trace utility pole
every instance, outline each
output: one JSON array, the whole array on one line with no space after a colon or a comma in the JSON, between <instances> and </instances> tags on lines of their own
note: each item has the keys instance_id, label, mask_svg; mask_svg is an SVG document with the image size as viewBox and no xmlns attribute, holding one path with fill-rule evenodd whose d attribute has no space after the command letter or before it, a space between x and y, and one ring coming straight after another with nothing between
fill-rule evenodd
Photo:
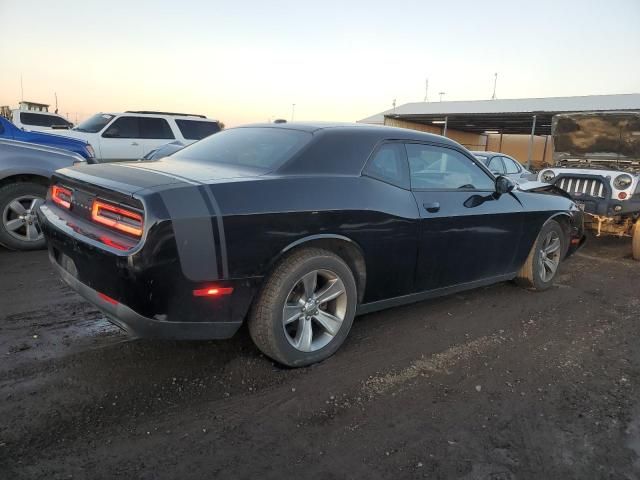
<instances>
[{"instance_id":1,"label":"utility pole","mask_svg":"<svg viewBox=\"0 0 640 480\"><path fill-rule=\"evenodd\" d=\"M491 98L492 100L496 100L496 90L498 73L496 72L494 75L494 80L493 93Z\"/></svg>"},{"instance_id":2,"label":"utility pole","mask_svg":"<svg viewBox=\"0 0 640 480\"><path fill-rule=\"evenodd\" d=\"M55 113L58 114L58 105L57 92L54 92L55 100Z\"/></svg>"},{"instance_id":3,"label":"utility pole","mask_svg":"<svg viewBox=\"0 0 640 480\"><path fill-rule=\"evenodd\" d=\"M447 93L443 91L441 92L439 92L439 101L442 102L442 97Z\"/></svg>"},{"instance_id":4,"label":"utility pole","mask_svg":"<svg viewBox=\"0 0 640 480\"><path fill-rule=\"evenodd\" d=\"M428 77L425 82L425 93L424 102L428 102L428 83L429 85Z\"/></svg>"},{"instance_id":5,"label":"utility pole","mask_svg":"<svg viewBox=\"0 0 640 480\"><path fill-rule=\"evenodd\" d=\"M396 99L394 97L392 104L393 108L393 112L395 115L396 107Z\"/></svg>"},{"instance_id":6,"label":"utility pole","mask_svg":"<svg viewBox=\"0 0 640 480\"><path fill-rule=\"evenodd\" d=\"M296 104L294 103L293 102L292 107L291 119L292 123L294 121L295 109Z\"/></svg>"}]
</instances>

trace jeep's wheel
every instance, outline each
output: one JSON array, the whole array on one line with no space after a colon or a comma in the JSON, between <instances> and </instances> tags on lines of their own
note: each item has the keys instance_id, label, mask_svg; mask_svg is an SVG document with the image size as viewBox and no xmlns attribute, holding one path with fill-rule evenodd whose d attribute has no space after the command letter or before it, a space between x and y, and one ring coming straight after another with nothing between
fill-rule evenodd
<instances>
[{"instance_id":1,"label":"jeep's wheel","mask_svg":"<svg viewBox=\"0 0 640 480\"><path fill-rule=\"evenodd\" d=\"M634 259L640 261L640 219L636 219L632 232L632 255Z\"/></svg>"},{"instance_id":2,"label":"jeep's wheel","mask_svg":"<svg viewBox=\"0 0 640 480\"><path fill-rule=\"evenodd\" d=\"M565 233L560 225L555 221L551 220L543 227L534 243L528 257L516 278L516 282L522 286L535 290L544 290L550 287L558 273L559 267L563 254L566 250L567 240Z\"/></svg>"},{"instance_id":3,"label":"jeep's wheel","mask_svg":"<svg viewBox=\"0 0 640 480\"><path fill-rule=\"evenodd\" d=\"M341 258L327 251L315 248L302 250L293 254L280 263L267 280L254 305L249 320L249 331L254 342L264 354L285 365L297 367L312 364L331 356L343 343L352 325L356 307L356 286L352 272Z\"/></svg>"},{"instance_id":4,"label":"jeep's wheel","mask_svg":"<svg viewBox=\"0 0 640 480\"><path fill-rule=\"evenodd\" d=\"M46 196L46 187L38 184L26 182L21 182L3 186L0 190L0 243L9 249L20 250L31 250L43 248L45 244L45 239L39 226L36 215L36 209Z\"/></svg>"}]
</instances>

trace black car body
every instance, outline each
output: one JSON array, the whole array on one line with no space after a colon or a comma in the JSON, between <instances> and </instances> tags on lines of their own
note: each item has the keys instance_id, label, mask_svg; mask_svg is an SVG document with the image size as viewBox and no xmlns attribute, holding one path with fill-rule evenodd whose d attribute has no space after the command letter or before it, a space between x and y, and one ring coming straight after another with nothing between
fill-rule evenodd
<instances>
[{"instance_id":1,"label":"black car body","mask_svg":"<svg viewBox=\"0 0 640 480\"><path fill-rule=\"evenodd\" d=\"M357 290L358 314L514 278L523 265L542 227L553 218L563 227L564 255L576 249L583 239L581 210L555 187L549 186L535 192L513 191L496 192L494 176L462 146L443 137L402 129L353 125L271 124L229 129L160 160L79 167L58 171L51 184L65 190L54 202L50 194L38 217L48 240L51 261L65 280L119 325L138 336L194 339L231 337L241 325L274 269L283 258L304 247L320 248L338 255L353 273ZM442 162L461 162L472 174L442 171ZM97 202L107 203L99 224L91 218ZM437 162L423 162L411 152L439 155ZM443 188L450 177L466 183L456 188ZM127 233L104 224L120 219ZM479 185L468 184L472 176Z\"/></svg>"}]
</instances>

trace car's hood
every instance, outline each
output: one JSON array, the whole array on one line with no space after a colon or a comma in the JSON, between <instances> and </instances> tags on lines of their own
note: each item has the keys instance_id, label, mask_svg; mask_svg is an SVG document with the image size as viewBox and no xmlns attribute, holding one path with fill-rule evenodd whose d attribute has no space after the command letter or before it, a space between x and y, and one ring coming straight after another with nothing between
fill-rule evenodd
<instances>
[{"instance_id":1,"label":"car's hood","mask_svg":"<svg viewBox=\"0 0 640 480\"><path fill-rule=\"evenodd\" d=\"M55 130L57 136L62 136L68 138L72 138L82 140L87 143L92 134L85 132L78 131L73 129L67 129L65 130Z\"/></svg>"},{"instance_id":2,"label":"car's hood","mask_svg":"<svg viewBox=\"0 0 640 480\"><path fill-rule=\"evenodd\" d=\"M556 186L548 183L537 181L529 181L521 184L518 184L516 188L518 191L535 193L550 194L555 194L571 199L572 197L568 193Z\"/></svg>"},{"instance_id":3,"label":"car's hood","mask_svg":"<svg viewBox=\"0 0 640 480\"><path fill-rule=\"evenodd\" d=\"M69 137L62 135L37 131L29 131L23 130L19 135L19 140L28 142L49 144L52 145L58 145L65 144L69 145L73 144L79 146L86 146L88 141Z\"/></svg>"},{"instance_id":4,"label":"car's hood","mask_svg":"<svg viewBox=\"0 0 640 480\"><path fill-rule=\"evenodd\" d=\"M580 168L553 167L555 168L546 168L540 171L542 172L546 171L551 170L557 175L563 174L564 175L589 175L607 177L614 177L621 174L626 173L616 169Z\"/></svg>"}]
</instances>

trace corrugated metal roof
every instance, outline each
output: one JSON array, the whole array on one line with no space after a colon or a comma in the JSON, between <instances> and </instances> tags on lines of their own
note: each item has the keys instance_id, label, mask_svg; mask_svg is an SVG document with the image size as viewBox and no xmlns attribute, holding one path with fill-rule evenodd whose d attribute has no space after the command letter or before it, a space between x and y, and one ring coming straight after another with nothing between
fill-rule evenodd
<instances>
[{"instance_id":1,"label":"corrugated metal roof","mask_svg":"<svg viewBox=\"0 0 640 480\"><path fill-rule=\"evenodd\" d=\"M620 110L640 110L640 94L616 94L612 95L600 95L560 97L463 101L426 102L408 103L363 119L357 122L373 124L384 124L384 115L396 115L403 116L426 115L479 114L520 113L529 113L544 112L548 113Z\"/></svg>"}]
</instances>

